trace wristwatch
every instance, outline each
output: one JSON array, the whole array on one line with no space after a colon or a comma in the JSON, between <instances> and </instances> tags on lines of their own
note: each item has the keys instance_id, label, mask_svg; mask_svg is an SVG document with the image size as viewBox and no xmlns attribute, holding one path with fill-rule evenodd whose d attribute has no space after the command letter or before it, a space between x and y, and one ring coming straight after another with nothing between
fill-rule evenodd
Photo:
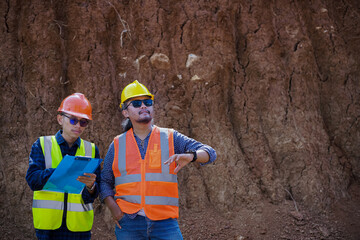
<instances>
[{"instance_id":1,"label":"wristwatch","mask_svg":"<svg viewBox=\"0 0 360 240\"><path fill-rule=\"evenodd\" d=\"M193 158L191 162L195 162L197 159L197 155L196 150L190 150L185 153L189 153L193 154Z\"/></svg>"},{"instance_id":2,"label":"wristwatch","mask_svg":"<svg viewBox=\"0 0 360 240\"><path fill-rule=\"evenodd\" d=\"M87 190L89 191L93 191L95 188L96 184L94 183L92 187L90 188L86 186Z\"/></svg>"}]
</instances>

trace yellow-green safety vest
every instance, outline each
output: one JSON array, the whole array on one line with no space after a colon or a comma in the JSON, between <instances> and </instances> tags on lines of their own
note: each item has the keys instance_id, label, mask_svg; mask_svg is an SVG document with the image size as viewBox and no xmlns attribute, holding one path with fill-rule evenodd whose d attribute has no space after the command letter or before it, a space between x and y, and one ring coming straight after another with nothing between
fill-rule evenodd
<instances>
[{"instance_id":1,"label":"yellow-green safety vest","mask_svg":"<svg viewBox=\"0 0 360 240\"><path fill-rule=\"evenodd\" d=\"M64 208L65 194L60 192L46 191L41 190L39 191L34 191L32 209L34 226L36 229L49 230L59 229L62 223ZM72 194L68 193L67 206L66 225L69 230L75 232L83 232L91 230L93 223L94 215L92 203L85 204L81 194ZM45 159L46 168L56 168L63 158L60 147L56 140L55 136L44 136L40 138L40 142ZM94 158L95 156L95 144L81 139L80 147L77 150L75 156L86 156Z\"/></svg>"}]
</instances>

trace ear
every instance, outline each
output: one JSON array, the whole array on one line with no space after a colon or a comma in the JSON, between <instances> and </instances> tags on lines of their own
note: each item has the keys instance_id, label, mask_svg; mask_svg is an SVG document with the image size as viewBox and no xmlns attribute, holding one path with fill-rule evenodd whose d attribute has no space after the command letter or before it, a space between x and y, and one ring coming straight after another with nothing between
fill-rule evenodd
<instances>
[{"instance_id":1,"label":"ear","mask_svg":"<svg viewBox=\"0 0 360 240\"><path fill-rule=\"evenodd\" d=\"M129 116L129 114L127 110L123 110L122 113L125 118L128 118Z\"/></svg>"},{"instance_id":2,"label":"ear","mask_svg":"<svg viewBox=\"0 0 360 240\"><path fill-rule=\"evenodd\" d=\"M62 117L59 113L57 116L57 120L60 126L61 125L62 127L63 123L63 115Z\"/></svg>"},{"instance_id":3,"label":"ear","mask_svg":"<svg viewBox=\"0 0 360 240\"><path fill-rule=\"evenodd\" d=\"M125 118L128 118L129 116L129 112L126 110L124 110L121 112Z\"/></svg>"}]
</instances>

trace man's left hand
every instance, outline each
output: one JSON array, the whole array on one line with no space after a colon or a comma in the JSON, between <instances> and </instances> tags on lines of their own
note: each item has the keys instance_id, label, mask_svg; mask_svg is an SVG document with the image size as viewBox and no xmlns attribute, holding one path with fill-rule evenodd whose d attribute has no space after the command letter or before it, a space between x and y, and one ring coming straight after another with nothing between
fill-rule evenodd
<instances>
[{"instance_id":1,"label":"man's left hand","mask_svg":"<svg viewBox=\"0 0 360 240\"><path fill-rule=\"evenodd\" d=\"M84 173L85 176L80 176L76 179L79 181L85 184L88 189L92 189L90 188L94 185L96 178L96 174L90 173Z\"/></svg>"},{"instance_id":2,"label":"man's left hand","mask_svg":"<svg viewBox=\"0 0 360 240\"><path fill-rule=\"evenodd\" d=\"M165 164L169 165L173 162L175 161L177 165L174 171L176 173L185 166L192 161L194 157L193 154L185 153L183 154L175 154L170 157L165 163Z\"/></svg>"}]
</instances>

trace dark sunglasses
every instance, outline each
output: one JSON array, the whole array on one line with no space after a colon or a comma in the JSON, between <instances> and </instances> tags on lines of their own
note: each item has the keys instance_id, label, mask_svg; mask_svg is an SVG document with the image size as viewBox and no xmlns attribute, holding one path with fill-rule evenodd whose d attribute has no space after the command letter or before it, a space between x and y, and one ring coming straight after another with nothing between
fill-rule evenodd
<instances>
[{"instance_id":1,"label":"dark sunglasses","mask_svg":"<svg viewBox=\"0 0 360 240\"><path fill-rule=\"evenodd\" d=\"M126 108L131 104L132 104L134 108L140 108L143 102L145 106L148 107L152 106L153 104L153 100L151 99L145 99L143 100L134 100L129 103Z\"/></svg>"},{"instance_id":2,"label":"dark sunglasses","mask_svg":"<svg viewBox=\"0 0 360 240\"><path fill-rule=\"evenodd\" d=\"M71 117L64 114L61 114L61 115L66 117L69 118L71 124L73 125L77 125L78 123L79 122L80 122L80 126L82 127L86 127L88 125L89 121L85 119L78 120L77 118Z\"/></svg>"}]
</instances>

